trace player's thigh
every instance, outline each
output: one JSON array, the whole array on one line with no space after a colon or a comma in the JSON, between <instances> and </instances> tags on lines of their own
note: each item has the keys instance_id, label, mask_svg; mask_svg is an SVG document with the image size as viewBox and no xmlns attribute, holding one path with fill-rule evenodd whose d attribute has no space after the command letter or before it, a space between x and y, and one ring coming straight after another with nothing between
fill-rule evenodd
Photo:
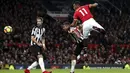
<instances>
[{"instance_id":1,"label":"player's thigh","mask_svg":"<svg viewBox=\"0 0 130 73\"><path fill-rule=\"evenodd\" d=\"M92 29L92 25L89 23L84 23L83 26L83 37L86 38L89 36Z\"/></svg>"},{"instance_id":2,"label":"player's thigh","mask_svg":"<svg viewBox=\"0 0 130 73\"><path fill-rule=\"evenodd\" d=\"M94 27L93 30L96 30L94 28L104 29L103 30L105 29L97 22L93 19L92 20L92 24L90 24Z\"/></svg>"},{"instance_id":3,"label":"player's thigh","mask_svg":"<svg viewBox=\"0 0 130 73\"><path fill-rule=\"evenodd\" d=\"M36 56L40 54L41 54L41 47L37 45L34 45L30 47L30 52L31 50L32 55Z\"/></svg>"}]
</instances>

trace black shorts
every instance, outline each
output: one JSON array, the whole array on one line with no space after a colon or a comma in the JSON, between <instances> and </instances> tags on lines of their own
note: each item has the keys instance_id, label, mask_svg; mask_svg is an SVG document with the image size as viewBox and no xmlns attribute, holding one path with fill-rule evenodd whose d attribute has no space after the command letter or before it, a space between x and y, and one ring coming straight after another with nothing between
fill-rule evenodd
<instances>
[{"instance_id":1,"label":"black shorts","mask_svg":"<svg viewBox=\"0 0 130 73\"><path fill-rule=\"evenodd\" d=\"M32 55L36 56L42 54L42 47L41 47L37 45L32 45L31 47L30 45L30 50L32 54Z\"/></svg>"}]
</instances>

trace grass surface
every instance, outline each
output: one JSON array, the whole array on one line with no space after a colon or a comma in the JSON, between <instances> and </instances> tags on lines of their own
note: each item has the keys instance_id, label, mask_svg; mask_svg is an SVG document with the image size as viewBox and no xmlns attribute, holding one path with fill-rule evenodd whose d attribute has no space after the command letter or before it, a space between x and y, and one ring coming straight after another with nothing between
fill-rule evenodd
<instances>
[{"instance_id":1,"label":"grass surface","mask_svg":"<svg viewBox=\"0 0 130 73\"><path fill-rule=\"evenodd\" d=\"M76 68L75 73L130 73L130 70L118 69L95 69L85 70L81 69L77 69ZM68 69L51 69L53 70L49 70L47 71L52 71L52 73L70 73L70 70ZM0 73L24 73L24 71L22 70L0 70ZM42 73L40 69L35 69L37 70L31 70L31 73Z\"/></svg>"}]
</instances>

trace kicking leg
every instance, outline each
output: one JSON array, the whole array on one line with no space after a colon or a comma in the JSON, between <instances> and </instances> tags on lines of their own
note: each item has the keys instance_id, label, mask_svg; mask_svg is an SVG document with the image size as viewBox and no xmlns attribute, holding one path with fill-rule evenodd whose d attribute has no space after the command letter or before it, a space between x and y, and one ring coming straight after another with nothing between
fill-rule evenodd
<instances>
[{"instance_id":1,"label":"kicking leg","mask_svg":"<svg viewBox=\"0 0 130 73\"><path fill-rule=\"evenodd\" d=\"M36 61L32 63L27 69L30 70L38 65L37 61Z\"/></svg>"},{"instance_id":2,"label":"kicking leg","mask_svg":"<svg viewBox=\"0 0 130 73\"><path fill-rule=\"evenodd\" d=\"M30 70L38 65L38 62L36 61L34 61L28 68L24 70L24 73L30 73ZM36 60L36 59L35 58L35 60Z\"/></svg>"},{"instance_id":3,"label":"kicking leg","mask_svg":"<svg viewBox=\"0 0 130 73\"><path fill-rule=\"evenodd\" d=\"M28 67L28 68L24 70L24 73L30 73L30 70L38 65L37 58L37 54L34 52L33 51L35 50L35 46L31 46L30 48L31 48L30 52L31 51L33 56L30 57L35 61Z\"/></svg>"}]
</instances>

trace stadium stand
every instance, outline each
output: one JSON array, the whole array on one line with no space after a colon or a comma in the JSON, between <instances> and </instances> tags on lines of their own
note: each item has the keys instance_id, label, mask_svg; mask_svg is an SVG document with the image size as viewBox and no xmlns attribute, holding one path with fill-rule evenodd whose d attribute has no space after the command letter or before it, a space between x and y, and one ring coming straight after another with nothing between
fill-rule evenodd
<instances>
[{"instance_id":1,"label":"stadium stand","mask_svg":"<svg viewBox=\"0 0 130 73\"><path fill-rule=\"evenodd\" d=\"M118 7L119 7L122 12L121 14L113 9L111 9L112 7L110 9L106 10L107 6L106 8L101 6L98 7L94 10L92 10L96 20L106 29L106 34L104 39L101 34L99 37L95 37L99 34L95 34L94 36L90 36L89 43L87 49L85 48L81 53L81 57L79 61L79 63L84 63L85 60L88 64L124 64L128 62L130 62L130 25L129 26L130 21L130 17L129 12L130 12L128 3L129 0L123 0L123 2L115 0L108 0L111 2ZM14 1L6 0L0 0L0 58L1 56L0 61L4 63L5 64L29 64L32 62L33 58L29 57L31 56L30 50L29 52L30 36L31 30L35 23L35 15L39 5L40 1L38 0L33 0L35 1L29 0L12 0ZM71 41L70 42L69 37L66 32L63 31L60 26L64 21L61 19L56 19L56 22L51 21L52 19L45 18L45 22L46 22L44 25L47 31L46 36L46 41L47 49L48 49L45 54L49 54L45 57L47 58L46 63L49 64L70 64L70 58L69 58L71 54L67 52L71 52L74 49L76 45ZM63 3L64 5L64 2L60 0L54 1L55 0L50 0L47 2L48 0L45 0L42 2L46 9L52 11L56 10L57 11L61 11L62 7L58 7ZM13 33L9 34L5 34L3 31L4 26L7 26L5 25L9 25L13 27ZM70 1L71 0L64 0L67 2L66 3ZM62 6L68 10L66 6ZM57 3L61 4L57 6Z\"/></svg>"}]
</instances>

